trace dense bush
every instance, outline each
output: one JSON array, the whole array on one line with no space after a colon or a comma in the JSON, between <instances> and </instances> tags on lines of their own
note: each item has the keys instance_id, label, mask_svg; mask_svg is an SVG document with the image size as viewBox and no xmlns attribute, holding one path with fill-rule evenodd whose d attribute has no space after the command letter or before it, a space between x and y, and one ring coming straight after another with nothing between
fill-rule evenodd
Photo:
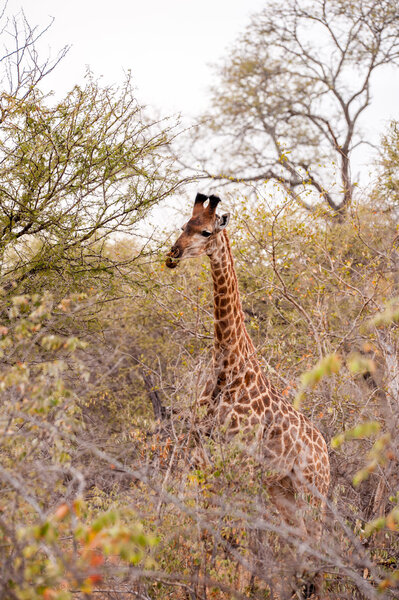
<instances>
[{"instance_id":1,"label":"dense bush","mask_svg":"<svg viewBox=\"0 0 399 600\"><path fill-rule=\"evenodd\" d=\"M183 180L168 152L175 127L147 119L136 102L129 80L119 89L103 88L91 77L56 104L37 90L44 74L53 67L33 62L17 69L20 79L3 95L0 140L0 266L2 276L0 318L0 598L62 600L73 598L208 599L309 597L318 583L321 598L397 598L399 579L399 453L397 433L399 419L397 193L399 165L397 124L393 124L383 141L382 163L375 185L357 201L348 198L338 220L330 211L300 204L287 185L260 183L247 198L244 188L224 198L223 205L233 213L229 231L247 326L267 376L283 395L315 423L329 444L332 474L322 539L318 543L282 521L269 500L265 484L266 466L248 452L239 434L227 443L216 435L199 443L194 421L202 414L197 403L213 356L213 297L208 258L188 261L172 272L164 270L164 252L187 214L161 234L145 236L144 218L177 190ZM21 47L34 44L35 33L28 28ZM321 516L314 509L308 517L316 529Z\"/></svg>"},{"instance_id":2,"label":"dense bush","mask_svg":"<svg viewBox=\"0 0 399 600\"><path fill-rule=\"evenodd\" d=\"M50 290L43 295L12 296L3 315L2 496L8 512L2 516L3 589L21 599L33 585L38 597L66 597L74 589L89 592L90 587L136 592L151 598L208 597L229 599L235 591L258 599L306 585L297 575L306 567L309 575L319 569L324 573L324 597L374 597L395 588L397 573L397 390L396 225L390 211L362 202L342 224L295 208L291 202L272 209L260 198L253 206L244 198L232 201L234 216L230 229L247 325L267 373L275 385L316 423L330 444L332 472L328 515L320 549L307 545L288 527L282 525L269 502L257 466L246 456L239 439L227 446L215 440L208 445L209 465L193 466L192 418L210 360L212 343L212 295L208 260L189 261L174 273L165 272L162 254L140 260L113 284L114 297L106 301L91 289L55 302ZM90 531L104 512L104 530L90 551L85 549ZM126 240L111 244L110 255L126 251ZM137 539L140 525L145 533L142 543Z\"/></svg>"}]
</instances>

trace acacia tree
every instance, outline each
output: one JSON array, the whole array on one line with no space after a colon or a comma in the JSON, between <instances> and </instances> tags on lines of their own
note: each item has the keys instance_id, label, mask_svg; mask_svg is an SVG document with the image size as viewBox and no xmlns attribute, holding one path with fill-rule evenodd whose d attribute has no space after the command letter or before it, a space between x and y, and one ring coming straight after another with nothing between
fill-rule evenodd
<instances>
[{"instance_id":1,"label":"acacia tree","mask_svg":"<svg viewBox=\"0 0 399 600\"><path fill-rule=\"evenodd\" d=\"M263 182L267 180L277 181L293 196L309 209L317 199L322 199L334 213L344 211L352 200L351 156L354 149L368 140L361 132L360 118L371 102L371 87L373 72L387 64L399 64L399 7L395 0L355 0L349 3L339 0L288 0L284 3L268 0L264 9L254 17L231 54L218 69L219 79L212 92L212 106L197 133L199 142L196 159L197 170L203 175L227 181ZM218 153L204 151L204 132L209 129ZM221 156L215 168L215 156Z\"/></svg>"},{"instance_id":2,"label":"acacia tree","mask_svg":"<svg viewBox=\"0 0 399 600\"><path fill-rule=\"evenodd\" d=\"M0 64L3 68L0 79L4 91L1 95L0 164L0 269L6 283L25 281L33 274L49 270L62 276L95 270L112 270L121 263L114 257L110 259L103 241L116 233L130 233L155 205L175 190L181 182L165 150L176 132L176 122L150 120L138 103L129 75L121 87L102 87L89 72L83 85L74 87L63 99L57 102L40 92L42 79L58 64L66 49L53 61L40 62L34 46L44 31L31 30L24 17L5 23L2 36L11 36L14 48L5 51Z\"/></svg>"},{"instance_id":3,"label":"acacia tree","mask_svg":"<svg viewBox=\"0 0 399 600\"><path fill-rule=\"evenodd\" d=\"M52 268L62 269L66 259L69 269L76 261L81 268L88 264L100 240L116 232L128 232L151 208L174 190L177 184L161 152L171 134L171 128L159 128L157 123L146 121L134 97L129 79L121 89L102 88L90 78L84 88L76 87L60 102L53 106L48 106L45 98L37 92L21 102L13 96L5 98L7 106L0 136L0 223L0 250L5 274L21 276L27 271Z\"/></svg>"}]
</instances>

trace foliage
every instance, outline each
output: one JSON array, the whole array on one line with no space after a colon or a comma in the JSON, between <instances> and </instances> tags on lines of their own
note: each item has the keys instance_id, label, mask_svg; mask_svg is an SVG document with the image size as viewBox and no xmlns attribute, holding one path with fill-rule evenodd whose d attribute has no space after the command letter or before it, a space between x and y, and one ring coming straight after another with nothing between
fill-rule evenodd
<instances>
[{"instance_id":1,"label":"foliage","mask_svg":"<svg viewBox=\"0 0 399 600\"><path fill-rule=\"evenodd\" d=\"M399 196L399 125L397 121L392 121L387 132L382 140L382 171L380 178L378 189L378 196L388 199L391 204L396 208Z\"/></svg>"},{"instance_id":2,"label":"foliage","mask_svg":"<svg viewBox=\"0 0 399 600\"><path fill-rule=\"evenodd\" d=\"M86 346L76 338L48 335L51 320L57 318L57 309L70 310L73 304L82 301L81 297L70 297L57 307L53 307L51 295L15 296L9 311L9 326L1 328L1 348L4 364L0 377L0 386L3 398L0 414L2 431L0 475L3 483L0 523L1 553L0 583L2 596L21 599L40 598L68 599L73 597L72 590L76 589L89 595L94 584L101 582L106 571L105 556L120 557L121 563L150 565L147 550L156 543L155 537L146 535L139 521L125 509L123 519L117 511L100 512L86 508L83 502L84 476L73 458L80 441L78 435L82 430L82 411L72 392L68 390L63 379L64 372L75 367L80 377L87 379L87 373L74 356L76 350ZM23 356L30 358L28 363L20 360Z\"/></svg>"},{"instance_id":3,"label":"foliage","mask_svg":"<svg viewBox=\"0 0 399 600\"><path fill-rule=\"evenodd\" d=\"M37 91L24 100L11 96L3 97L4 110L0 143L1 167L0 177L1 255L3 275L8 279L22 280L40 271L56 274L60 279L88 271L109 273L122 263L115 258L111 261L104 241L114 233L132 233L134 226L147 215L149 210L172 191L177 183L162 152L172 136L172 128L167 126L162 129L157 123L146 120L135 99L129 78L121 89L103 88L89 76L85 87L75 87L64 99L53 106Z\"/></svg>"},{"instance_id":4,"label":"foliage","mask_svg":"<svg viewBox=\"0 0 399 600\"><path fill-rule=\"evenodd\" d=\"M195 423L201 412L198 401L212 355L213 329L211 276L207 257L186 262L172 272L164 269L164 252L175 232L153 234L141 246L131 234L147 213L182 180L162 161L171 130L146 119L131 93L130 81L120 89L104 89L89 76L85 87L76 87L65 99L54 104L24 83L11 88L5 99L4 127L0 136L3 163L0 193L3 249L0 336L0 596L14 600L83 598L204 599L303 597L319 571L322 598L389 598L397 596L399 543L398 416L399 380L397 220L393 182L397 167L393 142L384 142L387 169L369 195L348 204L345 220L331 219L324 209L308 211L284 185L257 189L257 197L240 194L224 199L233 215L229 229L246 324L267 377L289 402L297 402L329 444L332 476L321 544L305 538L299 529L281 520L269 499L265 483L268 467L239 434L227 443L218 433L202 440ZM328 14L341 24L373 5L359 2L327 4ZM362 64L370 54L361 18L358 33L346 60ZM382 48L389 2L375 5L371 26L380 18ZM305 503L303 516L316 528L323 515ZM25 83L41 77L32 64ZM287 21L274 21L273 37ZM281 9L288 19L293 3ZM317 101L309 84L310 102ZM289 154L280 165L290 165Z\"/></svg>"},{"instance_id":5,"label":"foliage","mask_svg":"<svg viewBox=\"0 0 399 600\"><path fill-rule=\"evenodd\" d=\"M328 441L335 436L346 443L330 449L333 479L322 555L307 545L303 560L295 552L304 542L280 523L267 498L258 461L248 454L240 438L227 446L216 438L204 443L208 463L191 467L193 452L192 419L210 358L212 339L212 293L207 259L187 263L171 273L164 270L163 256L142 257L127 274L115 280L114 299L106 304L95 290L76 293L60 301L49 291L42 295L18 294L8 298L1 331L3 338L2 384L4 397L2 425L9 433L2 440L2 502L10 507L4 527L18 539L21 528L36 549L26 564L40 575L14 575L22 593L35 581L58 594L80 589L132 589L155 598L184 598L185 590L198 597L206 593L218 599L233 597L234 589L258 599L292 584L305 563L310 570L333 564L333 573L325 577L325 597L350 597L356 588L372 599L377 585L385 595L395 581L396 516L373 525L376 519L386 519L395 506L393 499L398 490L395 385L397 326L385 309L396 304L396 272L391 268L396 227L388 210L375 214L374 204L355 207L347 220L338 225L298 208L292 201L271 207L261 196L254 206L245 197L230 204L234 214L230 230L246 321L268 376L290 401L303 386L301 409L315 422ZM150 556L156 563L138 563L129 576L120 553L117 564L107 553L108 543L119 553L112 526L104 532L103 564L94 568L78 552L75 564L67 537L82 545L79 531L87 531L100 513L118 512L121 532L132 531L132 552L136 553L137 522L157 545L148 542L142 560ZM47 556L33 534L38 523L56 523L57 536L52 538L60 559L50 577ZM129 243L120 239L109 249L110 254L128 252ZM74 516L74 505L85 498L81 517ZM371 542L359 553L358 541L368 534ZM154 394L164 408L154 419ZM368 572L367 578L358 577L359 564ZM254 573L252 593L245 573ZM59 522L55 517L58 510L68 512ZM92 574L102 576L104 580L88 581Z\"/></svg>"},{"instance_id":6,"label":"foliage","mask_svg":"<svg viewBox=\"0 0 399 600\"><path fill-rule=\"evenodd\" d=\"M151 209L177 189L182 182L166 149L178 131L176 121L166 119L159 121L149 118L137 101L129 73L122 85L105 87L88 72L83 85L76 85L64 98L57 101L40 91L42 81L64 56L67 48L63 49L55 60L39 61L35 45L45 31L30 28L23 14L9 22L3 10L1 17L5 21L1 33L6 49L1 61L0 79L3 89L1 96L0 167L0 270L8 290L18 284L23 292L39 284L38 273L63 285L67 279L73 289L91 276L98 286L108 285L114 271L131 263L142 250L140 243L130 257L110 259L109 248L114 235L132 235ZM6 47L10 38L14 45Z\"/></svg>"}]
</instances>

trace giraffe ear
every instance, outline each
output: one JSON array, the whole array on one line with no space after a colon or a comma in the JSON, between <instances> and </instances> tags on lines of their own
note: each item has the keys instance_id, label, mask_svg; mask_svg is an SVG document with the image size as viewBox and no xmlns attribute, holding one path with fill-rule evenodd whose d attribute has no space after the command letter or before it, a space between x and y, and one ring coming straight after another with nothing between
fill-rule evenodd
<instances>
[{"instance_id":1,"label":"giraffe ear","mask_svg":"<svg viewBox=\"0 0 399 600\"><path fill-rule=\"evenodd\" d=\"M219 219L218 223L216 227L216 232L220 231L225 228L228 224L230 219L230 213L224 213Z\"/></svg>"}]
</instances>

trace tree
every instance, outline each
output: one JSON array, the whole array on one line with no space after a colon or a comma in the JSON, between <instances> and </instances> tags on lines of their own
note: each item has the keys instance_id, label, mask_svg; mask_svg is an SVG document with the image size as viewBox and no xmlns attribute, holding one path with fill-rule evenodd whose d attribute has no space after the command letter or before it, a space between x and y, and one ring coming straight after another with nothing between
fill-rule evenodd
<instances>
[{"instance_id":1,"label":"tree","mask_svg":"<svg viewBox=\"0 0 399 600\"><path fill-rule=\"evenodd\" d=\"M53 18L47 26L41 28L37 26L32 27L26 18L23 10L17 15L7 16L7 1L1 3L0 8L1 42L3 46L3 53L0 59L1 68L0 75L0 82L4 93L20 99L27 98L32 92L52 70L56 68L59 63L65 56L69 49L68 45L62 47L55 57L48 56L44 58L39 57L37 49L37 43L46 33L53 23ZM4 106L1 112L4 117Z\"/></svg>"},{"instance_id":2,"label":"tree","mask_svg":"<svg viewBox=\"0 0 399 600\"><path fill-rule=\"evenodd\" d=\"M289 0L283 3L273 0L268 0L264 9L255 16L228 58L219 68L219 81L212 89L212 108L202 121L215 137L220 160L215 169L215 151L210 168L210 153L198 150L199 173L218 179L258 183L270 180L279 182L287 192L309 209L321 198L335 213L344 211L352 199L354 182L351 176L351 156L355 148L368 141L361 131L360 118L371 102L371 86L373 74L384 65L399 63L399 7L395 0L357 0L349 3L339 0ZM203 149L204 128L199 128L197 136Z\"/></svg>"},{"instance_id":3,"label":"tree","mask_svg":"<svg viewBox=\"0 0 399 600\"><path fill-rule=\"evenodd\" d=\"M60 277L90 271L111 271L120 265L118 259L110 261L104 241L117 233L131 234L136 226L156 204L175 190L181 182L165 150L175 134L176 123L149 119L137 101L129 75L121 87L102 87L89 72L83 86L76 85L61 101L56 102L39 91L42 79L57 64L65 51L54 61L39 62L34 44L43 32L30 29L23 17L23 35L18 20L12 20L12 37L16 47L6 52L2 60L3 74L0 78L4 90L1 97L0 168L0 269L7 284L23 281L40 271L58 273ZM6 23L3 35L8 31Z\"/></svg>"},{"instance_id":4,"label":"tree","mask_svg":"<svg viewBox=\"0 0 399 600\"><path fill-rule=\"evenodd\" d=\"M52 107L47 105L46 100L38 91L21 101L12 96L5 98L6 106L0 138L1 165L0 170L0 246L4 272L7 276L20 277L38 270L51 268L62 272L66 263L70 270L74 265L84 270L93 259L97 264L99 241L116 232L131 232L134 225L143 218L151 208L175 189L178 180L173 179L165 157L160 156L171 134L171 128L160 129L157 123L147 121L134 97L129 78L121 89L103 88L90 78L84 88L77 86L63 100ZM103 255L103 266L112 266ZM16 253L10 262L11 249Z\"/></svg>"}]
</instances>

